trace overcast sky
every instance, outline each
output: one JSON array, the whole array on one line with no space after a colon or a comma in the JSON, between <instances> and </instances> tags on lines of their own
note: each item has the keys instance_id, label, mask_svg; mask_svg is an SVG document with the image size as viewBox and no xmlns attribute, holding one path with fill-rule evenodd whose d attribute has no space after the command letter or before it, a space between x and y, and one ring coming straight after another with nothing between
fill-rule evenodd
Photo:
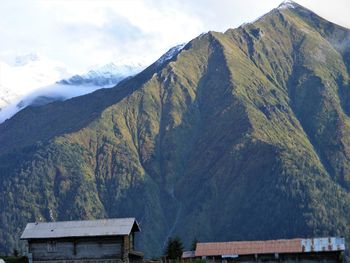
<instances>
[{"instance_id":1,"label":"overcast sky","mask_svg":"<svg viewBox=\"0 0 350 263\"><path fill-rule=\"evenodd\" d=\"M281 0L139 0L14 0L0 0L0 60L11 61L15 56L31 52L62 62L70 68L81 71L95 64L104 64L111 61L149 63L155 60L172 46L188 41L200 34L209 30L224 31L229 28L234 28L245 22L249 22L266 13L280 4ZM297 2L311 9L323 17L331 21L350 28L350 0L297 0Z\"/></svg>"}]
</instances>

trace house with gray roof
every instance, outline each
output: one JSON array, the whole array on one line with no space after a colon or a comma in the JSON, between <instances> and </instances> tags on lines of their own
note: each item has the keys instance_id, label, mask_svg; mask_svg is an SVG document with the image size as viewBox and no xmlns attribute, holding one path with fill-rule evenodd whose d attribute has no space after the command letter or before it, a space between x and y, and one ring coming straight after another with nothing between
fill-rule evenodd
<instances>
[{"instance_id":1,"label":"house with gray roof","mask_svg":"<svg viewBox=\"0 0 350 263\"><path fill-rule=\"evenodd\" d=\"M28 257L30 263L104 263L141 262L144 254L135 250L135 233L140 231L139 225L135 218L116 218L114 219L107 219L76 221L44 222L28 223L21 236L21 240L26 240L28 245Z\"/></svg>"}]
</instances>

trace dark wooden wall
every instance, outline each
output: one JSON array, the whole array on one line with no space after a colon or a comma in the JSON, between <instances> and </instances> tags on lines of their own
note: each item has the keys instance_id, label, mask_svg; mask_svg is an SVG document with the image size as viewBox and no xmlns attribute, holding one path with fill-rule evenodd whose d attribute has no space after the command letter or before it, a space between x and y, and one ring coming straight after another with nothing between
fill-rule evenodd
<instances>
[{"instance_id":1,"label":"dark wooden wall","mask_svg":"<svg viewBox=\"0 0 350 263\"><path fill-rule=\"evenodd\" d=\"M111 238L109 237L83 238L56 239L50 240L33 240L29 241L29 252L32 253L33 261L62 260L96 259L122 259L124 256L125 237L120 236ZM51 252L48 251L48 242L53 241L56 243L55 247L56 247L55 251Z\"/></svg>"}]
</instances>

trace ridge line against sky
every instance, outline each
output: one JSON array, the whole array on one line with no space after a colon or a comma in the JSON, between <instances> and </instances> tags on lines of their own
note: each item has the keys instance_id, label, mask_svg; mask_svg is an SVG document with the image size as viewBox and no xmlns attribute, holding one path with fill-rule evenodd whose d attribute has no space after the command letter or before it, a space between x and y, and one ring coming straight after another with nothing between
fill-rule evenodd
<instances>
[{"instance_id":1,"label":"ridge line against sky","mask_svg":"<svg viewBox=\"0 0 350 263\"><path fill-rule=\"evenodd\" d=\"M277 7L283 1L277 0L195 0L191 1L181 0L167 0L163 1L149 0L140 1L136 0L30 0L13 1L5 0L0 2L0 14L2 18L0 22L0 59L9 63L18 55L34 52L64 64L75 72L82 72L93 65L117 61L121 64L138 63L146 65L154 61L174 45L189 41L201 33L211 30L223 32L229 28L234 28L245 22L249 22ZM297 0L296 2L312 10L326 19L343 26L350 28L350 17L348 13L350 6L350 0Z\"/></svg>"}]
</instances>

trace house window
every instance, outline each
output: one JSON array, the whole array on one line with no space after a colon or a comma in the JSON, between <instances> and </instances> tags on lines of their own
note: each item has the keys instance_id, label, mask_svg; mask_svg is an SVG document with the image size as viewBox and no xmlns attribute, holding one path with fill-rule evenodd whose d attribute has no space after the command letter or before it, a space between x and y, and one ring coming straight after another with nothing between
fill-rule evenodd
<instances>
[{"instance_id":1,"label":"house window","mask_svg":"<svg viewBox=\"0 0 350 263\"><path fill-rule=\"evenodd\" d=\"M47 244L47 252L55 252L57 251L56 242L57 241L48 241Z\"/></svg>"}]
</instances>

